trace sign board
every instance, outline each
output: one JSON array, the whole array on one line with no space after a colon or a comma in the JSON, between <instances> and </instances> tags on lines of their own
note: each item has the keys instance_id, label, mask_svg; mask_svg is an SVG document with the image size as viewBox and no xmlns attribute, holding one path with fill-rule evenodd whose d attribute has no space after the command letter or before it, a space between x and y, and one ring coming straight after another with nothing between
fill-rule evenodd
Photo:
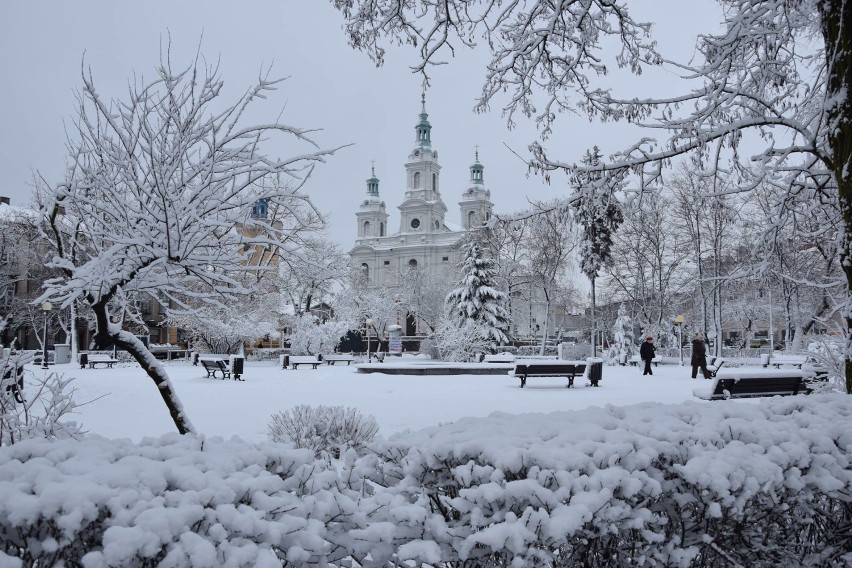
<instances>
[{"instance_id":1,"label":"sign board","mask_svg":"<svg viewBox=\"0 0 852 568\"><path fill-rule=\"evenodd\" d=\"M391 334L389 337L389 353L399 355L401 355L402 349L402 344L401 337L396 334Z\"/></svg>"}]
</instances>

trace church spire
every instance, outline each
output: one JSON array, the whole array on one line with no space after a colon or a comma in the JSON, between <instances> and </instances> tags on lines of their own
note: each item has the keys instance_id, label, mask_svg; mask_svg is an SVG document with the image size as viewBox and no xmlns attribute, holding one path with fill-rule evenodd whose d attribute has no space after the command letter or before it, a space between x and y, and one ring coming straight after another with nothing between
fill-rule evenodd
<instances>
[{"instance_id":1,"label":"church spire","mask_svg":"<svg viewBox=\"0 0 852 568\"><path fill-rule=\"evenodd\" d=\"M366 180L367 184L367 192L368 196L375 197L379 197L379 179L375 175L374 160L371 164L371 177Z\"/></svg>"},{"instance_id":2,"label":"church spire","mask_svg":"<svg viewBox=\"0 0 852 568\"><path fill-rule=\"evenodd\" d=\"M470 166L471 183L475 186L484 186L484 166L480 163L479 159L478 146L475 146L475 163Z\"/></svg>"},{"instance_id":3,"label":"church spire","mask_svg":"<svg viewBox=\"0 0 852 568\"><path fill-rule=\"evenodd\" d=\"M421 98L422 108L419 117L419 121L415 128L416 132L416 143L419 148L426 150L431 150L431 137L430 139L431 126L428 120L428 116L425 105L425 90L423 90Z\"/></svg>"}]
</instances>

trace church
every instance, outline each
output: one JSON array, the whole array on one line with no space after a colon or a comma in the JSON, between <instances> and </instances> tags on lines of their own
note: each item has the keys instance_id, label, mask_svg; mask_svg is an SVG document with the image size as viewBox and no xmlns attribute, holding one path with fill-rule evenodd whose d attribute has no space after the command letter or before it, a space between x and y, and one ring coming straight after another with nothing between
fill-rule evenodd
<instances>
[{"instance_id":1,"label":"church","mask_svg":"<svg viewBox=\"0 0 852 568\"><path fill-rule=\"evenodd\" d=\"M357 235L354 246L349 253L353 266L360 266L371 286L390 287L396 286L398 277L407 267L417 267L454 281L454 272L460 260L459 245L469 228L479 226L491 217L493 205L490 199L490 192L484 185L484 167L479 161L477 152L475 162L470 168L470 180L458 203L460 225L446 219L448 209L441 194L442 182L437 150L432 148L431 128L425 106L425 94L419 119L416 125L414 146L405 165L406 188L403 201L398 207L400 214L398 231L391 231L388 222L389 216L379 191L379 179L375 177L375 170L367 181L366 195L357 212ZM462 184L450 181L447 188L457 187Z\"/></svg>"}]
</instances>

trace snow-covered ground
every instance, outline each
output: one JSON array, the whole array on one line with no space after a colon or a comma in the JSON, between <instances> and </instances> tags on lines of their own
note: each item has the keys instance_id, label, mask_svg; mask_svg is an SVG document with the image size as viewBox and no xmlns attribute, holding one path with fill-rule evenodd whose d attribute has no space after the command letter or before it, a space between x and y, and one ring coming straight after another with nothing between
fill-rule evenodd
<instances>
[{"instance_id":1,"label":"snow-covered ground","mask_svg":"<svg viewBox=\"0 0 852 568\"><path fill-rule=\"evenodd\" d=\"M708 387L709 380L690 380L690 368L667 364L654 368L654 376L642 376L642 368L604 366L601 388L588 387L583 379L576 380L574 389L565 389L566 380L559 378L529 378L525 389L519 388L519 380L506 376L427 376L359 374L354 366L324 365L317 369L282 370L275 362L246 362L245 382L206 378L204 369L180 360L164 364L191 420L199 432L209 436L238 437L251 441L264 440L271 415L300 404L352 406L375 417L383 437L407 429L415 430L468 417L484 417L496 411L512 413L546 412L612 405L620 406L643 402L678 403L687 400L698 400L692 394L693 388ZM77 389L75 400L80 405L76 418L88 432L112 438L126 437L135 440L176 431L153 383L136 364L113 368L79 369L78 365L58 365L51 369L77 379L71 385Z\"/></svg>"}]
</instances>

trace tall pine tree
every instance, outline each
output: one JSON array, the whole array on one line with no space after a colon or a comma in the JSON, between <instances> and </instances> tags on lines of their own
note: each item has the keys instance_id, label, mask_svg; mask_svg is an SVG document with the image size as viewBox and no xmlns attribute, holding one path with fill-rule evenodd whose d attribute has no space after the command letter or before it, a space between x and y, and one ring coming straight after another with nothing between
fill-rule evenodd
<instances>
[{"instance_id":1,"label":"tall pine tree","mask_svg":"<svg viewBox=\"0 0 852 568\"><path fill-rule=\"evenodd\" d=\"M493 259L484 257L484 249L473 235L468 239L465 259L461 266L463 276L459 286L448 294L446 301L450 307L451 315L463 325L470 320L482 329L484 337L488 339L494 347L508 342L507 332L509 328L509 320L506 305L507 295L494 287L497 273Z\"/></svg>"}]
</instances>

